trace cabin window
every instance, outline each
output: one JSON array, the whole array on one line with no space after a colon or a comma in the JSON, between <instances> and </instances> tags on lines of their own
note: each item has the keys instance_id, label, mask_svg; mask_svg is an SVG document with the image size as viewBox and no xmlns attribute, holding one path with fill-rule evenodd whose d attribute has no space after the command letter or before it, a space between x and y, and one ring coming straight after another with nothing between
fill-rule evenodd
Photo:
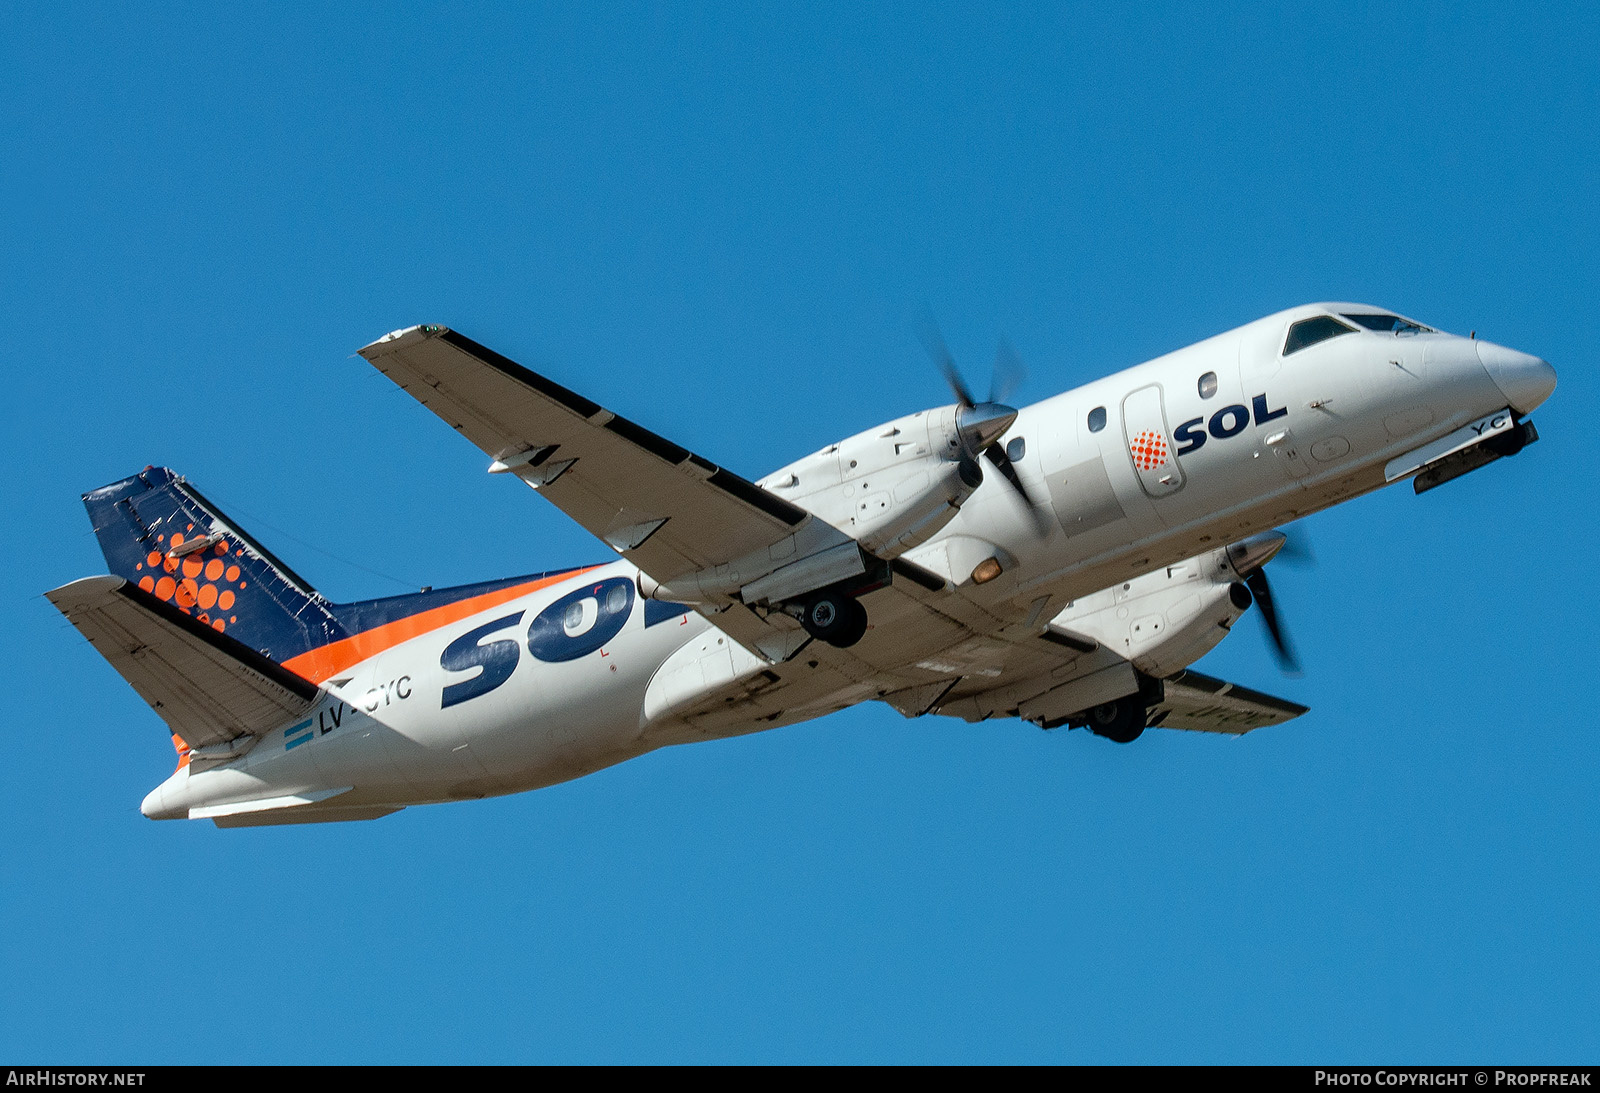
<instances>
[{"instance_id":1,"label":"cabin window","mask_svg":"<svg viewBox=\"0 0 1600 1093\"><path fill-rule=\"evenodd\" d=\"M1356 332L1354 328L1329 315L1321 315L1295 323L1290 327L1282 355L1287 356L1318 343L1348 333Z\"/></svg>"},{"instance_id":2,"label":"cabin window","mask_svg":"<svg viewBox=\"0 0 1600 1093\"><path fill-rule=\"evenodd\" d=\"M1090 411L1087 420L1089 431L1097 433L1105 428L1107 420L1107 414L1105 406L1099 406Z\"/></svg>"},{"instance_id":3,"label":"cabin window","mask_svg":"<svg viewBox=\"0 0 1600 1093\"><path fill-rule=\"evenodd\" d=\"M1005 447L1006 456L1012 462L1019 462L1025 457L1026 445L1024 437L1015 437L1008 441Z\"/></svg>"},{"instance_id":4,"label":"cabin window","mask_svg":"<svg viewBox=\"0 0 1600 1093\"><path fill-rule=\"evenodd\" d=\"M1208 372L1199 377L1198 384L1198 393L1202 399L1208 399L1214 396L1218 389L1218 378L1216 372Z\"/></svg>"}]
</instances>

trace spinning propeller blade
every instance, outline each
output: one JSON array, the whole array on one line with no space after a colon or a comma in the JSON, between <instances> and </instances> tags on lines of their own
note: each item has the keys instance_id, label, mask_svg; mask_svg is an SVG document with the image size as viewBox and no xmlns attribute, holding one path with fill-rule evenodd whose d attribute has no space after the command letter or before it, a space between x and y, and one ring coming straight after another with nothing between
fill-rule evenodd
<instances>
[{"instance_id":1,"label":"spinning propeller blade","mask_svg":"<svg viewBox=\"0 0 1600 1093\"><path fill-rule=\"evenodd\" d=\"M1296 676L1301 674L1300 662L1279 617L1271 589L1264 569L1256 569L1245 577L1245 582L1252 594L1268 633L1272 650L1281 670L1287 675Z\"/></svg>"},{"instance_id":2,"label":"spinning propeller blade","mask_svg":"<svg viewBox=\"0 0 1600 1093\"><path fill-rule=\"evenodd\" d=\"M973 407L976 403L960 375L953 357L948 348L936 323L930 314L925 314L920 324L919 337L926 351L944 376L948 385L956 396L958 404L963 410Z\"/></svg>"},{"instance_id":3,"label":"spinning propeller blade","mask_svg":"<svg viewBox=\"0 0 1600 1093\"><path fill-rule=\"evenodd\" d=\"M1301 533L1290 534L1282 531L1270 531L1229 546L1228 555L1235 570L1242 578L1260 612L1274 656L1281 671L1295 677L1301 674L1300 662L1281 619L1264 566L1279 556L1293 564L1308 565L1312 559L1311 549Z\"/></svg>"},{"instance_id":4,"label":"spinning propeller blade","mask_svg":"<svg viewBox=\"0 0 1600 1093\"><path fill-rule=\"evenodd\" d=\"M1018 412L1004 401L1020 385L1026 374L1026 369L1008 340L1002 337L997 348L988 398L980 403L974 400L936 323L930 314L924 314L919 339L958 400L957 429L964 456L975 460L980 453L993 464L1010 487L1023 501L1037 532L1042 535L1048 531L1048 514L1023 483L1003 445L1004 435L1014 422Z\"/></svg>"},{"instance_id":5,"label":"spinning propeller blade","mask_svg":"<svg viewBox=\"0 0 1600 1093\"><path fill-rule=\"evenodd\" d=\"M1025 503L1036 532L1042 536L1048 531L1049 517L1042 505L1035 500L1021 480L1012 461L997 440L984 449L984 456L997 467L1005 480Z\"/></svg>"}]
</instances>

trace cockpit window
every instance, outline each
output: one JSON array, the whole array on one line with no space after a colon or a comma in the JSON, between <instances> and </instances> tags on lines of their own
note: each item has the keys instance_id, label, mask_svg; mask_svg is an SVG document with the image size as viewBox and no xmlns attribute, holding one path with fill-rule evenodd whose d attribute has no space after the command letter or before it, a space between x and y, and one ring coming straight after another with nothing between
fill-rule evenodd
<instances>
[{"instance_id":1,"label":"cockpit window","mask_svg":"<svg viewBox=\"0 0 1600 1093\"><path fill-rule=\"evenodd\" d=\"M1355 332L1355 328L1347 325L1330 315L1321 315L1295 323L1290 327L1282 355L1286 356L1323 341L1343 334Z\"/></svg>"},{"instance_id":2,"label":"cockpit window","mask_svg":"<svg viewBox=\"0 0 1600 1093\"><path fill-rule=\"evenodd\" d=\"M1343 317L1369 330L1384 332L1393 332L1397 334L1413 334L1426 331L1433 332L1429 328L1391 314L1344 314Z\"/></svg>"}]
</instances>

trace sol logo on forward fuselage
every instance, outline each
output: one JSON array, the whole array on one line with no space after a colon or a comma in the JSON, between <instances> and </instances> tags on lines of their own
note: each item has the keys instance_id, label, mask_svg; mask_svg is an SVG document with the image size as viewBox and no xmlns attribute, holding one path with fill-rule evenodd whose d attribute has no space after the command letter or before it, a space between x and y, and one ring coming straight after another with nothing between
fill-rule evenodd
<instances>
[{"instance_id":1,"label":"sol logo on forward fuselage","mask_svg":"<svg viewBox=\"0 0 1600 1093\"><path fill-rule=\"evenodd\" d=\"M1269 409L1267 397L1264 393L1253 396L1251 408L1238 403L1225 406L1213 413L1209 418L1197 417L1181 424L1174 431L1175 455L1188 454L1201 448L1210 436L1221 441L1238 435L1253 421L1258 426L1287 415L1287 407Z\"/></svg>"}]
</instances>

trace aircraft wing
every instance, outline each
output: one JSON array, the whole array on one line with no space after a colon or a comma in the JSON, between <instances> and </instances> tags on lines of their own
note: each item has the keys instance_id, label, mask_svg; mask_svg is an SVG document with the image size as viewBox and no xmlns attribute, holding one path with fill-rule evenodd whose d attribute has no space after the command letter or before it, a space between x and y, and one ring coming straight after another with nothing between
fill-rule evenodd
<instances>
[{"instance_id":1,"label":"aircraft wing","mask_svg":"<svg viewBox=\"0 0 1600 1093\"><path fill-rule=\"evenodd\" d=\"M1239 735L1261 727L1284 723L1309 711L1305 706L1211 677L1192 670L1185 670L1164 682L1165 699L1149 711L1149 726Z\"/></svg>"},{"instance_id":2,"label":"aircraft wing","mask_svg":"<svg viewBox=\"0 0 1600 1093\"><path fill-rule=\"evenodd\" d=\"M420 326L392 333L359 351L364 358L496 461L491 470L516 474L583 526L661 582L736 559L785 539L810 518L808 512L442 325Z\"/></svg>"},{"instance_id":3,"label":"aircraft wing","mask_svg":"<svg viewBox=\"0 0 1600 1093\"><path fill-rule=\"evenodd\" d=\"M245 735L260 735L310 711L319 692L316 685L118 576L84 578L46 593L47 597L192 749L226 742Z\"/></svg>"},{"instance_id":4,"label":"aircraft wing","mask_svg":"<svg viewBox=\"0 0 1600 1093\"><path fill-rule=\"evenodd\" d=\"M791 503L443 326L418 326L395 332L360 350L362 356L496 461L491 468L515 474L662 584L767 549L808 526L816 547L850 539ZM777 669L788 683L805 683L786 690L784 711L792 715L801 694L820 694L841 680L872 696L868 680L897 691L947 677L953 669L922 667L934 654L996 632L1010 621L951 591L941 578L902 558L890 564L895 580L862 596L873 625L862 642L846 650L809 641L799 622L780 612L765 613L735 603L724 610L700 608L724 634L773 663L789 661L805 648L800 668ZM990 672L1029 670L1030 658L1005 657L1006 641L990 641L975 654Z\"/></svg>"}]
</instances>

